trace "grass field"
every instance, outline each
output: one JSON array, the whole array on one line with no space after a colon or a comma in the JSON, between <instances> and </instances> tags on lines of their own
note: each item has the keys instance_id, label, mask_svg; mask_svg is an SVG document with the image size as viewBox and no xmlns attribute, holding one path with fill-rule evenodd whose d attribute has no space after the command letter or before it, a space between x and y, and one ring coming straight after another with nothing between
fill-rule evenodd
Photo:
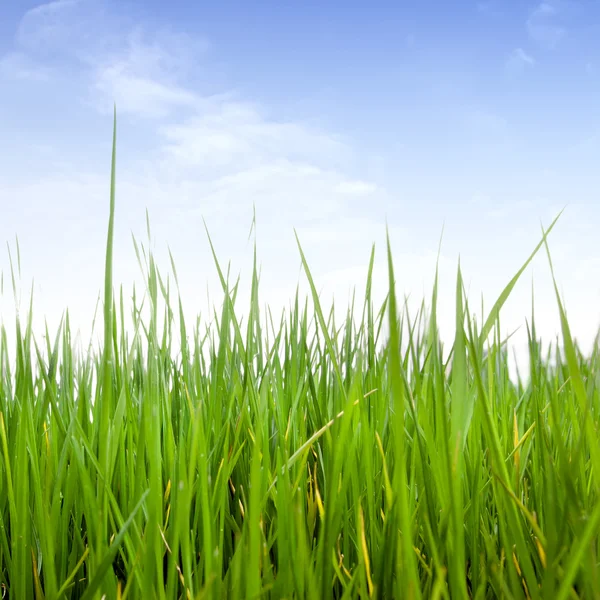
<instances>
[{"instance_id":1,"label":"grass field","mask_svg":"<svg viewBox=\"0 0 600 600\"><path fill-rule=\"evenodd\" d=\"M536 334L534 314L528 319L529 369L524 378L510 379L505 341L500 338L499 312L531 256L478 326L467 304L459 269L456 284L456 334L450 355L444 359L436 321L436 280L427 309L411 316L396 300L392 257L388 247L390 289L383 306L373 306L369 269L365 297L355 305L362 319L324 312L299 243L312 298L296 298L283 318L259 311L257 269L252 276L251 305L243 322L236 317L236 286L228 284L216 258L225 299L212 332L186 325L178 296L173 297L150 255L136 248L147 277L148 319L140 316L141 301L134 296L130 332L122 293L114 297L112 287L115 140L105 274L103 350L80 355L73 352L68 318L41 348L32 334L31 319L17 323L16 360L10 361L4 322L0 344L0 581L3 597L24 598L545 598L559 600L600 597L600 445L599 441L600 367L598 344L590 356L583 356L572 340L558 292L556 299L564 336L552 362ZM533 253L547 251L546 237L554 222Z\"/></svg>"}]
</instances>

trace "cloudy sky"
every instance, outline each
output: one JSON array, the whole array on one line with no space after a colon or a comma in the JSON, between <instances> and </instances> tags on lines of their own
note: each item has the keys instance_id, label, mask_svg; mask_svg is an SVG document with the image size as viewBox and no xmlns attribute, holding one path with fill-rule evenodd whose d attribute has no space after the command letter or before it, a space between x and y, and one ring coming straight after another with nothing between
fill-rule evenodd
<instances>
[{"instance_id":1,"label":"cloudy sky","mask_svg":"<svg viewBox=\"0 0 600 600\"><path fill-rule=\"evenodd\" d=\"M153 248L163 271L169 270L167 247L174 255L186 310L193 316L220 297L203 221L207 223L219 258L247 283L251 261L250 225L256 208L258 254L261 265L262 301L279 308L287 303L303 278L294 232L298 233L324 299L346 306L351 288L364 285L371 244L376 243L375 291L381 298L386 286L385 227L389 226L400 294L409 294L415 305L430 294L441 233L441 332L450 345L453 333L454 288L458 259L478 314L482 295L488 308L540 239L541 229L566 207L549 240L553 261L574 334L588 348L600 323L600 169L600 3L593 0L555 1L420 1L233 2L62 0L46 3L18 0L0 4L0 242L0 269L5 274L1 316L10 331L14 322L8 246L15 257L17 236L21 253L21 309L25 309L32 280L37 328L47 319L52 331L67 306L74 326L89 340L92 316L102 285L108 203L113 104L118 112L116 251L115 280L129 295L134 281L141 281L131 237L146 242L146 209L150 218ZM534 284L538 327L548 343L558 334L558 313L544 252L526 272L506 307L502 323L504 333L526 324Z\"/></svg>"}]
</instances>

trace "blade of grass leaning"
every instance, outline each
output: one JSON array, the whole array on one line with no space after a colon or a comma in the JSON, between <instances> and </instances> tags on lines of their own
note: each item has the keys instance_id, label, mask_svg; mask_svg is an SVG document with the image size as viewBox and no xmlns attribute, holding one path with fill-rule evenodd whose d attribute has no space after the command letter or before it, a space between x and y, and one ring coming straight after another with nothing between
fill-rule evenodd
<instances>
[{"instance_id":1,"label":"blade of grass leaning","mask_svg":"<svg viewBox=\"0 0 600 600\"><path fill-rule=\"evenodd\" d=\"M519 270L506 286L503 290L493 306L486 320L483 325L479 338L481 345L486 340L496 321L502 307L508 298L520 277L527 267L531 262L539 250L544 244L549 234L552 230L560 217L564 211L563 208L552 222L548 228L544 233L542 239L535 248L528 258L523 264Z\"/></svg>"},{"instance_id":2,"label":"blade of grass leaning","mask_svg":"<svg viewBox=\"0 0 600 600\"><path fill-rule=\"evenodd\" d=\"M594 471L600 474L600 446L598 443L598 433L590 417L591 406L587 396L581 372L579 367L574 345L566 315L559 293L549 249L546 239L546 235L544 235L544 239L548 260L550 266L554 289L559 310L561 327L562 332L568 371L570 376L570 381L581 412L584 416L585 435L587 438L588 448ZM596 483L596 492L600 494L600 478Z\"/></svg>"}]
</instances>

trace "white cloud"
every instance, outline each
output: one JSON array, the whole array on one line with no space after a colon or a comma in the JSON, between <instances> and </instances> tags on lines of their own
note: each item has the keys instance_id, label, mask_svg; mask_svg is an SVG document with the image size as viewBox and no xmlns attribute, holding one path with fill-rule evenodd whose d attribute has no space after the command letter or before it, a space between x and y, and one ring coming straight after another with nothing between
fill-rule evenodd
<instances>
[{"instance_id":1,"label":"white cloud","mask_svg":"<svg viewBox=\"0 0 600 600\"><path fill-rule=\"evenodd\" d=\"M137 26L126 35L124 44L113 43L109 50L85 59L91 68L92 85L91 96L104 111L116 101L120 112L147 118L162 118L185 108L199 108L201 101L199 94L182 84L188 76L193 75L194 64L200 62L209 46L203 38L197 39L165 30L157 32L153 35L145 34L141 27Z\"/></svg>"},{"instance_id":2,"label":"white cloud","mask_svg":"<svg viewBox=\"0 0 600 600\"><path fill-rule=\"evenodd\" d=\"M492 16L499 16L502 12L501 7L501 3L496 0L483 0L476 3L476 7L478 12L484 14Z\"/></svg>"},{"instance_id":3,"label":"white cloud","mask_svg":"<svg viewBox=\"0 0 600 600\"><path fill-rule=\"evenodd\" d=\"M0 76L10 79L17 80L46 81L50 79L52 73L52 69L46 66L37 64L33 61L25 54L21 52L12 51L0 58Z\"/></svg>"},{"instance_id":4,"label":"white cloud","mask_svg":"<svg viewBox=\"0 0 600 600\"><path fill-rule=\"evenodd\" d=\"M112 108L112 102L116 102L120 115L128 114L148 118L159 118L168 116L175 110L179 108L192 107L198 102L194 94L182 88L167 85L148 78L140 77L127 72L127 68L123 65L116 64L106 67L99 67L95 75L94 91L100 93L100 98L96 93L92 96L102 112L110 112Z\"/></svg>"},{"instance_id":5,"label":"white cloud","mask_svg":"<svg viewBox=\"0 0 600 600\"><path fill-rule=\"evenodd\" d=\"M520 47L513 50L506 61L506 68L511 73L521 73L526 70L533 67L536 63L535 59Z\"/></svg>"},{"instance_id":6,"label":"white cloud","mask_svg":"<svg viewBox=\"0 0 600 600\"><path fill-rule=\"evenodd\" d=\"M558 20L561 6L558 2L542 1L532 12L526 23L529 37L541 46L547 48L553 48L565 37L567 30Z\"/></svg>"},{"instance_id":7,"label":"white cloud","mask_svg":"<svg viewBox=\"0 0 600 600\"><path fill-rule=\"evenodd\" d=\"M56 0L33 8L26 12L20 22L16 34L16 42L21 49L33 53L61 53L68 49L72 44L77 47L88 31L94 19L89 10L95 11L97 7L94 3L84 2L80 0Z\"/></svg>"},{"instance_id":8,"label":"white cloud","mask_svg":"<svg viewBox=\"0 0 600 600\"><path fill-rule=\"evenodd\" d=\"M501 115L482 109L475 109L467 115L467 124L474 132L488 136L492 136L496 138L504 136L507 132L509 127L507 119Z\"/></svg>"},{"instance_id":9,"label":"white cloud","mask_svg":"<svg viewBox=\"0 0 600 600\"><path fill-rule=\"evenodd\" d=\"M251 164L261 164L268 160L282 157L293 160L334 161L348 152L346 145L330 134L320 131L298 122L279 122L265 117L250 103L222 97L198 99L197 113L193 117L160 127L159 132L165 140L164 150L171 162L175 160L180 167L188 167L236 165L241 169Z\"/></svg>"},{"instance_id":10,"label":"white cloud","mask_svg":"<svg viewBox=\"0 0 600 600\"><path fill-rule=\"evenodd\" d=\"M17 50L4 58L16 74L47 73L49 64L56 63L87 80L89 87L88 102L103 112L111 111L113 102L119 102L121 114L131 114L147 118L159 118L167 116L173 111L192 106L198 101L196 94L179 83L189 77L193 78L210 46L205 38L172 31L167 26L148 31L129 16L115 13L105 1L57 0L34 8L26 12L19 24L15 38Z\"/></svg>"},{"instance_id":11,"label":"white cloud","mask_svg":"<svg viewBox=\"0 0 600 600\"><path fill-rule=\"evenodd\" d=\"M377 191L377 187L374 183L356 180L341 181L335 188L336 192L343 195L354 196L365 196L370 195Z\"/></svg>"}]
</instances>

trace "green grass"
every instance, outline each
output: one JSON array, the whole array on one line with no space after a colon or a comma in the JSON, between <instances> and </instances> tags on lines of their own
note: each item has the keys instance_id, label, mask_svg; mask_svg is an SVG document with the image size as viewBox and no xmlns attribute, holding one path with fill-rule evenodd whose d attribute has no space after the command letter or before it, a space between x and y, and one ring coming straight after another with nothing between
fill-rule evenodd
<instances>
[{"instance_id":1,"label":"green grass","mask_svg":"<svg viewBox=\"0 0 600 600\"><path fill-rule=\"evenodd\" d=\"M479 327L470 312L459 268L456 285L456 333L450 356L444 358L436 321L437 272L429 307L412 316L395 299L393 259L388 242L389 292L382 307L375 306L371 295L374 249L370 259L365 297L344 315L323 309L299 240L298 247L312 295L305 300L297 295L281 320L259 310L259 279L255 260L245 320L236 317L237 283L231 284L214 256L225 297L213 329L190 328L183 318L182 303L145 249L134 246L148 282L143 303L135 296L128 326L122 290L115 299L112 282L112 243L115 208L114 141L104 300L104 342L100 352L74 353L67 315L53 338L40 347L32 332L30 309L26 323L16 322L16 359L10 360L4 323L0 341L0 585L10 598L502 598L596 598L600 589L600 446L598 442L600 366L598 343L590 356L583 356L573 341L558 292L556 299L564 336L552 362L537 336L533 309L529 321L529 371L526 378L509 378L507 340L500 339L500 309L534 254L545 248L550 228ZM145 301L149 317L140 316Z\"/></svg>"}]
</instances>

